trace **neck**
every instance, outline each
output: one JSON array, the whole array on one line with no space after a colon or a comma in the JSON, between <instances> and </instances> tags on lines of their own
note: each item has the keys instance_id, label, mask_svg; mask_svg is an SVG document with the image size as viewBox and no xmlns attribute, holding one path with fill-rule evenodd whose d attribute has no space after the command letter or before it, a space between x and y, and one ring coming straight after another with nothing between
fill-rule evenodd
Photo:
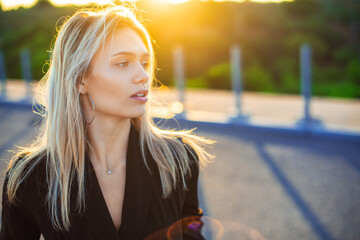
<instances>
[{"instance_id":1,"label":"neck","mask_svg":"<svg viewBox=\"0 0 360 240\"><path fill-rule=\"evenodd\" d=\"M92 147L90 150L89 155L91 161L95 169L99 169L101 171L115 171L119 167L126 165L126 158L128 142L131 125L131 120L128 118L119 120L114 118L101 118L98 114L97 117L88 127L88 131L87 131L89 142Z\"/></svg>"}]
</instances>

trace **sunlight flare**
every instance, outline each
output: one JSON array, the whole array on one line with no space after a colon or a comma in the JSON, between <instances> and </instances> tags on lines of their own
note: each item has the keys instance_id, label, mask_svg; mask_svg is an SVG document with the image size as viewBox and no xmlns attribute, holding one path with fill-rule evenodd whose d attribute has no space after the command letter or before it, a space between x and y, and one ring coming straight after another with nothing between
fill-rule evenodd
<instances>
[{"instance_id":1,"label":"sunlight flare","mask_svg":"<svg viewBox=\"0 0 360 240\"><path fill-rule=\"evenodd\" d=\"M62 6L72 4L79 5L83 5L91 3L100 4L98 5L103 5L108 4L112 2L112 0L50 0L51 3L56 6Z\"/></svg>"},{"instance_id":2,"label":"sunlight flare","mask_svg":"<svg viewBox=\"0 0 360 240\"><path fill-rule=\"evenodd\" d=\"M36 4L37 0L0 0L2 9L6 11L7 10L15 9L21 7L29 8ZM83 5L91 3L95 3L101 5L108 4L114 1L112 0L49 0L54 6L77 5ZM154 2L159 4L164 3L162 4L166 3L179 4L189 2L189 0L153 0ZM290 2L294 0L250 0L250 1L262 3L273 2L277 3L284 2ZM243 2L246 0L200 0L206 2L212 1L217 2ZM134 0L132 1L136 1L138 0Z\"/></svg>"},{"instance_id":3,"label":"sunlight flare","mask_svg":"<svg viewBox=\"0 0 360 240\"><path fill-rule=\"evenodd\" d=\"M8 10L18 8L20 6L26 7L30 7L34 5L37 1L38 0L1 0L1 6L3 10Z\"/></svg>"}]
</instances>

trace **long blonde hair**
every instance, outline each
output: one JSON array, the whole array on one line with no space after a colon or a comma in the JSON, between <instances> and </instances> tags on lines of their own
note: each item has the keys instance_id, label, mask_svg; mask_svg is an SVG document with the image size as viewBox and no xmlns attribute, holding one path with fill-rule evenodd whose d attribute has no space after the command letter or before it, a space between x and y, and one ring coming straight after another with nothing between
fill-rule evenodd
<instances>
[{"instance_id":1,"label":"long blonde hair","mask_svg":"<svg viewBox=\"0 0 360 240\"><path fill-rule=\"evenodd\" d=\"M86 122L79 99L78 84L88 71L90 62L98 49L104 44L106 38L117 29L128 27L135 30L143 40L151 57L149 65L150 87L148 96L151 105L152 96L151 92L154 80L155 59L151 41L149 34L130 9L124 6L115 7L111 6L100 10L89 10L77 12L62 25L55 42L53 50L49 69L42 80L45 97L40 103L44 106L45 111L44 115L45 119L42 130L37 140L29 147L21 149L11 160L8 167L8 176L7 192L10 202L16 202L16 193L19 186L39 162L41 158L46 156L46 172L48 187L47 201L51 220L55 229L68 231L70 227L70 194L73 180L78 183L76 207L80 213L84 211L85 203L85 188L84 184L85 172L85 154L88 142L86 138ZM185 175L189 172L190 165L189 150L198 161L200 167L204 166L214 157L205 151L204 147L214 142L192 134L193 129L185 131L163 130L156 127L149 113L148 104L145 114L138 118L132 119L132 123L140 134L140 147L146 166L148 166L144 149L148 149L157 164L162 184L163 198L167 198L180 180L186 189ZM183 144L178 138L182 138Z\"/></svg>"}]
</instances>

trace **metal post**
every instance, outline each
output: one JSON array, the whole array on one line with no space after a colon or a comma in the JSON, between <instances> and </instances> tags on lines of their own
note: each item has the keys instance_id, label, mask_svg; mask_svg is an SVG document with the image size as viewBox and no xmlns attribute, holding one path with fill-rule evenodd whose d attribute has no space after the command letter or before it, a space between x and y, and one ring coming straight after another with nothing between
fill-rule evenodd
<instances>
[{"instance_id":1,"label":"metal post","mask_svg":"<svg viewBox=\"0 0 360 240\"><path fill-rule=\"evenodd\" d=\"M32 80L31 68L30 59L30 54L28 50L29 49L23 49L21 52L20 56L21 60L21 67L23 79L25 80L26 84L26 95L27 99L31 99L32 95L31 87L30 84Z\"/></svg>"},{"instance_id":2,"label":"metal post","mask_svg":"<svg viewBox=\"0 0 360 240\"><path fill-rule=\"evenodd\" d=\"M244 122L246 121L248 117L242 114L242 108L241 100L242 96L242 71L241 54L241 50L239 46L238 45L234 45L230 48L231 68L231 74L232 88L235 99L235 112L234 116L232 116L230 120L233 121L240 122Z\"/></svg>"},{"instance_id":3,"label":"metal post","mask_svg":"<svg viewBox=\"0 0 360 240\"><path fill-rule=\"evenodd\" d=\"M317 119L314 119L311 115L310 108L312 92L312 87L311 64L311 46L308 44L303 44L300 49L300 68L301 88L301 92L303 99L304 105L303 118L297 123L306 131L312 131L314 127L323 128L323 125L321 121Z\"/></svg>"},{"instance_id":4,"label":"metal post","mask_svg":"<svg viewBox=\"0 0 360 240\"><path fill-rule=\"evenodd\" d=\"M185 100L185 79L184 66L183 53L183 49L180 45L176 45L173 49L173 56L174 70L175 84L178 89L179 95L179 100L181 104L183 104L184 109L181 115L181 116L185 118L186 117Z\"/></svg>"},{"instance_id":5,"label":"metal post","mask_svg":"<svg viewBox=\"0 0 360 240\"><path fill-rule=\"evenodd\" d=\"M5 61L4 56L2 51L0 49L0 75L1 87L1 91L0 98L2 99L6 99L6 78L5 65Z\"/></svg>"},{"instance_id":6,"label":"metal post","mask_svg":"<svg viewBox=\"0 0 360 240\"><path fill-rule=\"evenodd\" d=\"M304 102L304 119L305 123L309 123L311 120L310 108L311 96L311 90L312 92L311 85L311 54L311 47L307 44L303 44L301 47L300 51L300 55L301 83L301 90Z\"/></svg>"}]
</instances>

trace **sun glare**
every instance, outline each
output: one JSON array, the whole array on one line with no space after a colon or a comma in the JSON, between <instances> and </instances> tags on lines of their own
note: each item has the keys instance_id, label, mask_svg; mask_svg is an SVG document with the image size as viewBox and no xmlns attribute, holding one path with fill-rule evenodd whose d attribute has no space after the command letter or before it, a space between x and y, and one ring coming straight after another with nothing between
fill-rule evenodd
<instances>
[{"instance_id":1,"label":"sun glare","mask_svg":"<svg viewBox=\"0 0 360 240\"><path fill-rule=\"evenodd\" d=\"M169 0L167 1L174 4L183 3L184 3L188 1L189 0Z\"/></svg>"},{"instance_id":2,"label":"sun glare","mask_svg":"<svg viewBox=\"0 0 360 240\"><path fill-rule=\"evenodd\" d=\"M257 2L264 2L262 3L271 2L276 2L274 3L278 2L276 3L285 2L290 2L294 0L252 0L250 1Z\"/></svg>"},{"instance_id":3,"label":"sun glare","mask_svg":"<svg viewBox=\"0 0 360 240\"><path fill-rule=\"evenodd\" d=\"M1 5L3 10L8 10L15 9L21 6L24 7L30 7L34 5L38 0L1 0ZM112 0L50 0L51 4L55 5L56 6L62 6L71 4L78 5L82 5L90 3L94 3L102 5L103 4L108 4L112 2Z\"/></svg>"},{"instance_id":4,"label":"sun glare","mask_svg":"<svg viewBox=\"0 0 360 240\"><path fill-rule=\"evenodd\" d=\"M287 2L291 2L295 0L250 0L248 1L263 3L268 3L272 2L274 3ZM213 0L211 1L218 2L244 2L247 0ZM200 0L206 2L210 1L212 0Z\"/></svg>"},{"instance_id":5,"label":"sun glare","mask_svg":"<svg viewBox=\"0 0 360 240\"><path fill-rule=\"evenodd\" d=\"M1 5L3 10L14 9L20 6L26 7L30 7L35 4L35 2L38 0L1 0Z\"/></svg>"},{"instance_id":6,"label":"sun glare","mask_svg":"<svg viewBox=\"0 0 360 240\"><path fill-rule=\"evenodd\" d=\"M8 10L15 9L21 6L24 7L30 7L34 5L37 1L38 0L0 0L1 1L1 5L3 10ZM112 2L112 0L50 0L51 3L56 6L62 6L71 4L78 5L82 5L90 3L103 4L108 4ZM179 4L184 3L190 1L188 0L152 0L159 3L166 3ZM251 0L249 1L258 2L277 2L294 1L292 0ZM225 1L242 2L246 0L200 0L203 1L215 1L220 2ZM138 0L133 0L136 1Z\"/></svg>"},{"instance_id":7,"label":"sun glare","mask_svg":"<svg viewBox=\"0 0 360 240\"><path fill-rule=\"evenodd\" d=\"M72 4L80 5L84 5L90 3L95 3L100 5L104 4L108 4L112 2L111 0L50 0L51 3L56 6L62 6Z\"/></svg>"}]
</instances>

